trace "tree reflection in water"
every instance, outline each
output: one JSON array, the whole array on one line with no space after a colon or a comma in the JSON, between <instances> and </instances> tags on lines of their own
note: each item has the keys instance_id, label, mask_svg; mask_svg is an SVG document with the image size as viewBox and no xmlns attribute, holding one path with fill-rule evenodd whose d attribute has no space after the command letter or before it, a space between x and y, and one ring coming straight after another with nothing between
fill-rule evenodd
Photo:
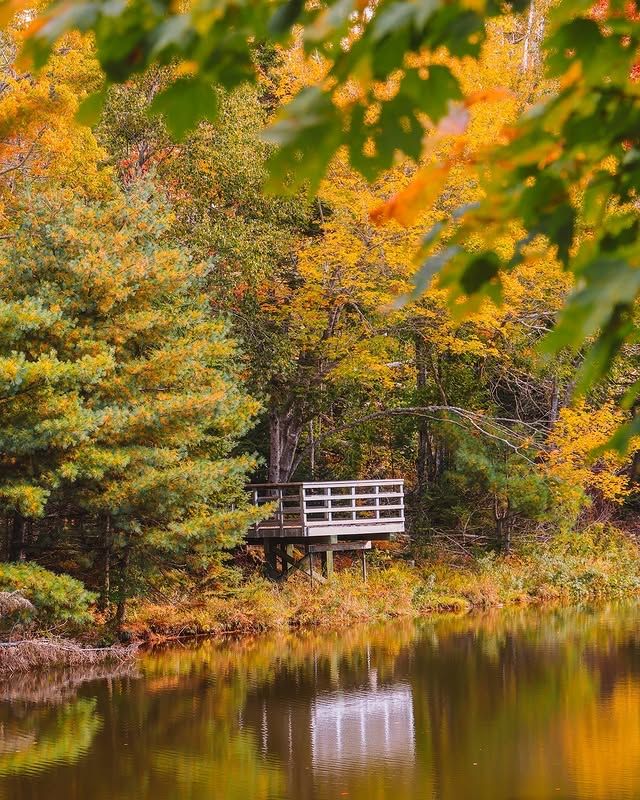
<instances>
[{"instance_id":1,"label":"tree reflection in water","mask_svg":"<svg viewBox=\"0 0 640 800\"><path fill-rule=\"evenodd\" d=\"M74 687L75 696L57 700L35 695L19 699L20 684L12 682L11 697L0 709L0 798L68 800L211 798L221 800L283 798L318 800L339 797L404 800L431 797L449 800L464 798L636 798L640 784L640 643L635 606L550 611L526 610L353 629L342 633L316 633L223 643L209 642L145 654L136 673L91 679Z\"/></svg>"}]
</instances>

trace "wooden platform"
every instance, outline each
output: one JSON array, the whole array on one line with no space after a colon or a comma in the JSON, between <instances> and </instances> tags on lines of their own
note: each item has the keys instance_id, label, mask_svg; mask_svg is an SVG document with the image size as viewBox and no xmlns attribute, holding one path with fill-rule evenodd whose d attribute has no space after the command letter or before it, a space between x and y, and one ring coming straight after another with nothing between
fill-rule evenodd
<instances>
[{"instance_id":1,"label":"wooden platform","mask_svg":"<svg viewBox=\"0 0 640 800\"><path fill-rule=\"evenodd\" d=\"M403 481L397 479L375 480L288 483L284 484L255 484L247 487L254 505L270 510L267 517L250 528L247 538L250 543L262 543L265 551L268 575L280 581L299 569L303 571L313 580L323 580L333 573L333 553L343 551L359 551L362 559L362 575L366 581L366 551L370 549L372 540L387 540L405 531ZM321 561L321 572L315 572L314 555L319 553Z\"/></svg>"},{"instance_id":2,"label":"wooden platform","mask_svg":"<svg viewBox=\"0 0 640 800\"><path fill-rule=\"evenodd\" d=\"M253 503L258 506L272 505L272 512L269 517L251 527L248 534L249 540L272 538L303 541L309 538L330 537L357 539L384 539L405 531L403 481L395 479L375 480L289 483L285 484L256 484L248 487Z\"/></svg>"}]
</instances>

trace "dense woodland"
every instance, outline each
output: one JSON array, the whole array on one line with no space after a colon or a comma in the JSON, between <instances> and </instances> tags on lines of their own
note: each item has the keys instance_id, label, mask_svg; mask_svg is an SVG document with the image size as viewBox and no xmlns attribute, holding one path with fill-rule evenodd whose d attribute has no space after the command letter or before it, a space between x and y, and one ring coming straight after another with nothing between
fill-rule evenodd
<instances>
[{"instance_id":1,"label":"dense woodland","mask_svg":"<svg viewBox=\"0 0 640 800\"><path fill-rule=\"evenodd\" d=\"M549 9L546 0L537 0L525 8L490 19L477 57L438 50L428 56L430 75L453 75L468 102L449 107L443 95L438 125L426 121L424 149L412 159L384 139L389 164L366 178L355 169L344 147L337 149L320 181L283 164L285 191L269 186L270 164L287 156L261 131L299 91L324 81L332 66L326 52L305 47L298 29L286 43L252 41L249 53L257 78L232 88L214 84L216 119L183 120L164 110L162 98L185 64L160 62L107 87L99 115L90 108L103 80L93 35L72 31L56 40L47 62L38 71L18 53L34 22L30 11L5 19L0 41L0 467L1 557L8 562L28 561L81 579L103 609L122 622L128 597L174 598L236 585L240 578L232 560L257 512L246 504L243 488L248 481L403 477L407 484L411 545L419 556L446 542L456 553L514 549L607 520L635 532L637 455L605 449L613 433L633 415L634 403L619 404L638 378L638 343L624 342L607 376L585 389L581 376L592 329L583 326L588 345L541 348L575 282L559 247L535 241L501 281L501 294L474 295L485 274L465 273L467 295L451 301L446 274L415 289L416 255L426 231L451 222L457 209L485 197L468 154L485 150L525 112L558 92L558 79L544 73L542 47ZM491 245L508 260L522 235L516 224L500 231ZM383 100L397 94L399 77L392 71L377 87ZM597 221L576 228L576 242L589 241ZM406 132L399 120L392 132L402 142ZM625 324L635 325L635 305Z\"/></svg>"}]
</instances>

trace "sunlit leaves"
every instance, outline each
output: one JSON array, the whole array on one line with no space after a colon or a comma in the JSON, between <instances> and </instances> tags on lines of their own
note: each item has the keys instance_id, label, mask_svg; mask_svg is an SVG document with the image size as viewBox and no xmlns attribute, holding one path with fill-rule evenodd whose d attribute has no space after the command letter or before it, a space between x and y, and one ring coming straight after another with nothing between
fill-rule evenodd
<instances>
[{"instance_id":1,"label":"sunlit leaves","mask_svg":"<svg viewBox=\"0 0 640 800\"><path fill-rule=\"evenodd\" d=\"M197 0L179 15L163 2L109 0L55 6L34 23L27 46L37 65L44 63L53 43L70 27L93 30L97 54L109 82L122 82L156 62L177 65L178 82L155 101L176 138L216 111L207 87L218 85L230 88L258 77L252 48L266 42L290 43L295 24L310 56L327 60L320 82L303 90L280 112L266 136L277 147L269 162L270 187L316 190L338 148L345 145L352 165L371 181L394 164L399 152L417 162L434 160L432 127L450 118L454 134L463 128L467 108L455 75L461 59L477 59L487 35L487 19L506 12L497 2L455 2L386 0L368 4L337 1L311 5L292 0L254 3L224 0L213 7L205 0ZM529 248L547 248L547 258L556 259L579 280L550 347L582 346L585 336L600 339L583 373L597 379L628 336L628 314L639 288L634 271L639 258L636 226L615 227L609 220L625 213L624 204L637 202L640 174L636 145L640 123L640 101L636 83L640 22L633 8L619 2L592 9L590 3L559 0L545 25L545 73L553 79L534 106L525 100L526 112L517 124L495 131L495 142L465 159L469 183L478 187L481 208L446 221L445 229L421 251L420 260L434 266L441 247L449 254L444 282L455 305L463 295L495 295L501 272L524 262ZM434 202L435 190L444 188L436 173L426 182L419 170L416 183L375 212L379 220L409 221ZM507 250L492 246L496 240L519 242ZM517 14L530 4L518 0L508 12Z\"/></svg>"},{"instance_id":2,"label":"sunlit leaves","mask_svg":"<svg viewBox=\"0 0 640 800\"><path fill-rule=\"evenodd\" d=\"M629 493L628 481L621 468L625 462L619 453L613 452L611 437L623 420L621 412L612 405L608 403L597 409L587 407L579 402L574 408L563 408L550 437L551 450L547 462L550 473L561 480L557 490L565 493L573 488L581 492L588 490L599 494L608 501L620 504ZM592 469L594 458L598 458L597 469Z\"/></svg>"},{"instance_id":3,"label":"sunlit leaves","mask_svg":"<svg viewBox=\"0 0 640 800\"><path fill-rule=\"evenodd\" d=\"M444 3L433 0L402 2L386 0L374 6L343 0L306 8L300 0L284 0L269 3L221 2L213 13L206 2L196 2L187 10L176 14L168 4L135 0L126 4L120 0L89 1L51 7L34 26L26 46L37 67L43 64L57 39L68 29L94 30L98 58L109 82L122 82L155 62L178 64L177 75L185 64L196 78L193 84L178 83L175 90L167 89L157 103L176 138L180 138L202 118L212 118L215 108L205 87L215 84L231 88L256 77L252 43L288 39L295 24L303 24L305 45L325 54L330 61L330 83L318 90L324 97L313 99L314 110L324 117L319 124L309 122L310 100L302 95L286 112L289 128L280 121L268 135L270 140L286 148L286 153L271 160L272 185L291 186L292 173L299 170L302 176L293 183L316 185L330 158L343 141L349 143L354 165L369 177L389 165L396 150L418 160L423 132L416 115L424 112L435 122L447 112L448 102L460 98L459 86L446 66L431 64L424 80L408 68L400 95L384 101L377 129L368 131L360 105L332 110L334 90L347 83L353 74L369 75L383 82L396 70L406 68L405 54L445 48L455 57L476 56L485 37L482 2L477 9L460 2ZM85 119L91 119L98 109L97 99L84 109ZM372 140L374 155L363 155L363 143ZM483 10L489 15L499 14L499 8L490 2ZM369 92L366 105L376 100Z\"/></svg>"}]
</instances>

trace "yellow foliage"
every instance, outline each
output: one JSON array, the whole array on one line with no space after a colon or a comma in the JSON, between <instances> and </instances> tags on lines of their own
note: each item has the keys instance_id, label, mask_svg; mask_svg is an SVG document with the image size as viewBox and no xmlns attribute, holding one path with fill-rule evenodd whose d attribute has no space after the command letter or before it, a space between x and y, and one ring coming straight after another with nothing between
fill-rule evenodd
<instances>
[{"instance_id":1,"label":"yellow foliage","mask_svg":"<svg viewBox=\"0 0 640 800\"><path fill-rule=\"evenodd\" d=\"M22 31L14 29L2 32L2 50L5 58L2 77L4 86L0 101L0 214L9 220L12 197L18 187L37 179L39 190L48 187L67 187L80 196L98 199L110 196L113 187L111 169L103 165L107 154L98 144L90 128L75 123L75 116L81 100L101 82L100 70L89 38L76 32L66 35L59 45L46 68L36 75L20 72L12 61L19 46Z\"/></svg>"},{"instance_id":2,"label":"yellow foliage","mask_svg":"<svg viewBox=\"0 0 640 800\"><path fill-rule=\"evenodd\" d=\"M628 478L624 469L629 459L615 451L608 451L594 459L593 450L603 447L623 421L623 413L609 402L598 409L589 408L582 402L573 407L562 409L557 422L549 437L550 452L547 459L547 465L550 473L561 481L557 491L567 500L578 502L585 493L596 493L605 500L618 504L622 503L630 491Z\"/></svg>"}]
</instances>

